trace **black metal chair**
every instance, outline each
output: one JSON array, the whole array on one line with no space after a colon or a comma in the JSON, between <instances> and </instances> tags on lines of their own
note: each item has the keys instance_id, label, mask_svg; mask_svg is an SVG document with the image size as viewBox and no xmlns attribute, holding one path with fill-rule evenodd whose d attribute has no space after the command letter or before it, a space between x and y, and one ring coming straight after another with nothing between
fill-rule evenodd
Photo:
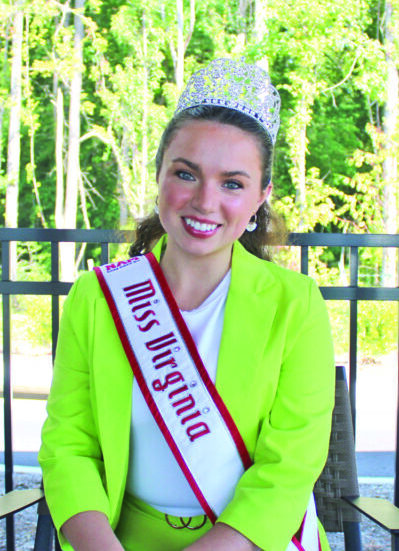
<instances>
[{"instance_id":1,"label":"black metal chair","mask_svg":"<svg viewBox=\"0 0 399 551\"><path fill-rule=\"evenodd\" d=\"M34 548L33 551L61 551L61 549L53 522L45 499L43 498L38 504L38 519L37 523Z\"/></svg>"},{"instance_id":2,"label":"black metal chair","mask_svg":"<svg viewBox=\"0 0 399 551\"><path fill-rule=\"evenodd\" d=\"M5 518L41 501L44 497L44 491L38 488L33 489L14 490L0 497L0 519Z\"/></svg>"},{"instance_id":3,"label":"black metal chair","mask_svg":"<svg viewBox=\"0 0 399 551\"><path fill-rule=\"evenodd\" d=\"M348 390L344 366L336 366L336 375L335 404L333 413L332 426L328 458L324 469L315 486L314 490L318 514L326 532L344 532L345 551L361 551L360 517L359 513L351 508L341 498L346 495L358 496L359 492L352 420Z\"/></svg>"},{"instance_id":4,"label":"black metal chair","mask_svg":"<svg viewBox=\"0 0 399 551\"><path fill-rule=\"evenodd\" d=\"M44 497L44 493L42 488L32 488L34 489L16 490L12 491L0 496L0 519L9 517L33 505L37 504L37 508L38 518L36 528L35 541L33 551L61 551L56 532Z\"/></svg>"},{"instance_id":5,"label":"black metal chair","mask_svg":"<svg viewBox=\"0 0 399 551\"><path fill-rule=\"evenodd\" d=\"M361 551L361 542L359 522L360 513L364 515L390 533L392 540L392 551L399 551L399 508L386 499L359 496L350 404L344 368L338 365L336 376L336 401L333 416L333 422L328 459L322 474L315 487L315 493L319 516L326 530L331 532L340 531L344 532L346 551Z\"/></svg>"}]
</instances>

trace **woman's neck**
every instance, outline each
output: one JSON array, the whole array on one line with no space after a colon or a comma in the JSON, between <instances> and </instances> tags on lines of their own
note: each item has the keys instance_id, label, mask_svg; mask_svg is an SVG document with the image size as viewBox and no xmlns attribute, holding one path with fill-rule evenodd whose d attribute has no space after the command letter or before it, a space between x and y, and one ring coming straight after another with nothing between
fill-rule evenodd
<instances>
[{"instance_id":1,"label":"woman's neck","mask_svg":"<svg viewBox=\"0 0 399 551\"><path fill-rule=\"evenodd\" d=\"M228 257L215 259L212 255L205 257L191 257L188 259L186 255L182 256L167 245L160 263L162 269L169 286L180 309L188 311L196 308L203 303L206 298L214 291L229 270L231 263L231 251Z\"/></svg>"}]
</instances>

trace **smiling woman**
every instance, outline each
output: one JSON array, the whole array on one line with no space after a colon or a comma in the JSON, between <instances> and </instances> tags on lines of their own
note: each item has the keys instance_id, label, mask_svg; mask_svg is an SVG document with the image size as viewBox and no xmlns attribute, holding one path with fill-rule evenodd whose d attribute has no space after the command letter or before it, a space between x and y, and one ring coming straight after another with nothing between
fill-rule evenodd
<instances>
[{"instance_id":1,"label":"smiling woman","mask_svg":"<svg viewBox=\"0 0 399 551\"><path fill-rule=\"evenodd\" d=\"M130 258L95 269L76 281L65 304L40 456L47 500L64 550L99 551L326 551L330 548L318 523L312 491L327 456L334 389L334 365L329 324L323 299L311 278L283 269L267 260L273 219L270 208L272 154L279 123L279 97L266 72L256 66L222 59L193 75L162 138L156 159L159 196L154 214L139 223Z\"/></svg>"},{"instance_id":2,"label":"smiling woman","mask_svg":"<svg viewBox=\"0 0 399 551\"><path fill-rule=\"evenodd\" d=\"M164 154L158 177L159 187L159 214L161 223L168 235L168 242L162 262L164 271L168 269L169 258L173 267L178 268L191 261L201 261L202 267L205 263L216 274L213 284L217 284L229 268L233 243L243 234L249 221L270 193L270 183L264 191L261 187L262 174L259 146L252 136L236 127L213 121L192 121L185 124L174 136ZM209 287L205 292L205 297L199 297L199 304L209 293Z\"/></svg>"},{"instance_id":3,"label":"smiling woman","mask_svg":"<svg viewBox=\"0 0 399 551\"><path fill-rule=\"evenodd\" d=\"M261 191L265 192L265 199L269 197L272 189L271 176L273 157L273 148L271 138L258 121L239 111L214 105L201 104L178 112L170 122L162 136L156 159L158 181L165 153L172 140L183 127L203 123L214 123L214 127L224 128L227 141L224 149L226 158L234 165L234 152L229 148L230 136L234 131L241 131L242 142L249 141L257 150L257 158L254 166L260 169L260 179L259 184ZM248 251L257 256L266 259L270 257L269 245L276 243L283 244L285 237L285 229L282 220L271 211L269 204L266 199L259 207L254 218L256 223L250 222L247 226L247 231L242 231L239 239ZM154 244L165 232L157 214L142 220L138 226L136 240L129 251L133 255L150 251ZM243 184L236 179L240 176L250 178L250 174L243 174L241 170L225 173L225 185L235 189ZM196 170L200 168L188 159L179 159L186 161L185 169ZM220 152L224 141L219 141L214 152ZM249 173L253 173L254 169L252 165Z\"/></svg>"}]
</instances>

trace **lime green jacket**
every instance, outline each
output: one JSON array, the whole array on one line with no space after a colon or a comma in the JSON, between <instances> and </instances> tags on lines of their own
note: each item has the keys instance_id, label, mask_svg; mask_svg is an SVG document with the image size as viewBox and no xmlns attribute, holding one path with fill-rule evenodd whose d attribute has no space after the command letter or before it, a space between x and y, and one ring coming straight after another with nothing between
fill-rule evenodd
<instances>
[{"instance_id":1,"label":"lime green jacket","mask_svg":"<svg viewBox=\"0 0 399 551\"><path fill-rule=\"evenodd\" d=\"M226 303L225 317L218 362L216 386L236 423L254 463L239 480L234 497L219 518L245 535L265 551L284 551L301 523L312 488L325 463L328 448L334 388L334 366L331 335L325 304L314 281L310 278L256 258L236 242L233 249L231 282ZM74 285L64 305L52 385L47 407L48 417L43 428L39 460L42 467L46 497L55 525L59 529L66 520L78 512L96 510L105 513L114 528L117 524L123 499L129 459L129 435L132 401L132 373L95 275L92 271L82 275ZM159 243L153 253L159 258L161 247ZM62 544L65 550L72 549L64 540Z\"/></svg>"}]
</instances>

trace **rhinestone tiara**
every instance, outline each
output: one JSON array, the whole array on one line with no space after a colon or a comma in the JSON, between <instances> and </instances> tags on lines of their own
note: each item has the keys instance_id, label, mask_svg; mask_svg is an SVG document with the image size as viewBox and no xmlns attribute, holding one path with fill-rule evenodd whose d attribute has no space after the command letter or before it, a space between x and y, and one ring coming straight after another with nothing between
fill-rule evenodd
<instances>
[{"instance_id":1,"label":"rhinestone tiara","mask_svg":"<svg viewBox=\"0 0 399 551\"><path fill-rule=\"evenodd\" d=\"M179 100L176 110L175 115L189 108L201 105L216 105L239 111L253 118L261 124L270 138L274 146L279 126L279 112L281 103L279 94L271 83L268 73L259 66L229 59L221 58L213 61L206 67L196 72L191 76L187 85Z\"/></svg>"}]
</instances>

